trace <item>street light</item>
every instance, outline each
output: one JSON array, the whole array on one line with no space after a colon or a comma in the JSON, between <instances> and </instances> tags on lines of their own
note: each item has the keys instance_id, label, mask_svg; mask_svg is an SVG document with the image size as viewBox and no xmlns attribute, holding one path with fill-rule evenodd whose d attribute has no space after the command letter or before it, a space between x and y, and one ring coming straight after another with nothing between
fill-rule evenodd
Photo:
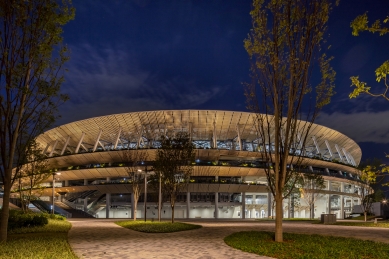
<instances>
[{"instance_id":1,"label":"street light","mask_svg":"<svg viewBox=\"0 0 389 259\"><path fill-rule=\"evenodd\" d=\"M55 176L57 175L61 175L61 173L60 172L56 172L51 175L53 175L52 188L52 209L51 213L54 214L55 195Z\"/></svg>"}]
</instances>

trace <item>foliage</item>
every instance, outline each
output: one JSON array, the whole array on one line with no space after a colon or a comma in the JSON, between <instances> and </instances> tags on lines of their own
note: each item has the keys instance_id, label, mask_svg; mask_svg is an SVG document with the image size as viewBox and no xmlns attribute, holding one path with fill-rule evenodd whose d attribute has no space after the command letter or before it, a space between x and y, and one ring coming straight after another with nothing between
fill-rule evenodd
<instances>
[{"instance_id":1,"label":"foliage","mask_svg":"<svg viewBox=\"0 0 389 259\"><path fill-rule=\"evenodd\" d=\"M9 213L8 225L8 229L10 230L18 228L23 228L41 226L48 224L48 220L46 216L44 214L40 213L39 214L30 212L31 213L24 213L23 211L15 210L10 210Z\"/></svg>"},{"instance_id":2,"label":"foliage","mask_svg":"<svg viewBox=\"0 0 389 259\"><path fill-rule=\"evenodd\" d=\"M377 94L370 91L371 87L366 85L367 83L360 81L358 76L351 77L351 86L355 87L353 91L349 96L351 98L356 98L359 94L364 93L374 97L382 97L388 101L389 101L389 97L387 95L389 88L389 83L387 79L387 75L389 74L389 60L386 60L380 67L376 69L375 73L377 82L383 81L385 85L385 90L381 93ZM371 26L369 23L367 13L366 13L357 17L352 21L350 26L352 29L352 35L359 36L359 32L367 31L373 33L378 32L380 36L384 35L389 32L389 28L382 25L380 20L376 20ZM389 22L389 16L383 20L384 25Z\"/></svg>"},{"instance_id":3,"label":"foliage","mask_svg":"<svg viewBox=\"0 0 389 259\"><path fill-rule=\"evenodd\" d=\"M137 215L137 206L141 191L141 185L144 181L145 175L141 173L141 165L146 161L148 156L147 151L143 150L123 150L122 157L123 162L126 162L126 166L125 168L130 180L132 183L132 193L134 202L134 206L133 211L134 211L133 220L136 221Z\"/></svg>"},{"instance_id":4,"label":"foliage","mask_svg":"<svg viewBox=\"0 0 389 259\"><path fill-rule=\"evenodd\" d=\"M115 222L116 224L125 228L131 229L136 231L150 233L167 233L183 231L197 229L202 227L201 225L197 225L178 222L170 223L172 222L157 222L145 221L147 222L141 221L118 221L120 222Z\"/></svg>"},{"instance_id":5,"label":"foliage","mask_svg":"<svg viewBox=\"0 0 389 259\"><path fill-rule=\"evenodd\" d=\"M377 183L377 180L381 174L387 172L388 167L384 165L378 165L373 164L367 165L360 171L360 178L361 182L356 185L358 189L355 193L361 200L361 205L364 215L366 222L367 220L367 215L370 211L373 203L375 202L373 185Z\"/></svg>"},{"instance_id":6,"label":"foliage","mask_svg":"<svg viewBox=\"0 0 389 259\"><path fill-rule=\"evenodd\" d=\"M27 146L25 159L23 167L19 170L18 181L18 186L17 184L22 209L26 212L31 201L38 199L42 192L44 188L39 188L41 183L49 177L52 173L46 169L47 164L48 162L46 154L43 154L43 150L39 146L35 140L32 140Z\"/></svg>"},{"instance_id":7,"label":"foliage","mask_svg":"<svg viewBox=\"0 0 389 259\"><path fill-rule=\"evenodd\" d=\"M49 223L47 225L40 227L18 228L19 229L10 230L7 243L0 243L0 258L27 259L44 259L48 258L69 259L74 259L78 258L72 251L68 242L68 238L67 234L71 227L71 225L68 221L52 220L49 219Z\"/></svg>"},{"instance_id":8,"label":"foliage","mask_svg":"<svg viewBox=\"0 0 389 259\"><path fill-rule=\"evenodd\" d=\"M276 215L282 215L282 200L288 197L293 188L285 192L285 186L294 186L298 172L288 165L293 164L299 166L311 127L321 108L329 103L334 91L335 73L330 65L331 58L324 53L325 36L330 12L332 8L332 0L313 1L301 0L290 1L286 0L273 1L269 0L254 0L251 13L253 27L244 43L245 48L249 55L251 63L250 75L253 80L245 85L245 94L249 110L256 114L255 120L259 139L262 143L258 143L264 159L268 162L268 168L265 169L270 189L276 201ZM282 241L282 217L277 217L276 226L276 241ZM316 70L314 65L317 61L320 77L320 81L316 86L312 86L311 76ZM303 105L306 109L302 109Z\"/></svg>"},{"instance_id":9,"label":"foliage","mask_svg":"<svg viewBox=\"0 0 389 259\"><path fill-rule=\"evenodd\" d=\"M274 232L268 232L246 231L248 232L238 232L226 237L224 240L228 245L246 252L254 253L259 255L282 259L317 258L315 259L340 258L378 258L387 258L389 254L389 247L387 244L370 241L351 238L315 235L300 234L284 233L285 242L282 243L274 242Z\"/></svg>"},{"instance_id":10,"label":"foliage","mask_svg":"<svg viewBox=\"0 0 389 259\"><path fill-rule=\"evenodd\" d=\"M193 171L193 165L195 153L194 152L194 146L187 133L183 132L178 132L174 134L163 136L160 141L161 145L157 151L157 155L154 167L156 173L161 175L161 181L167 193L172 210L172 223L174 223L174 208L177 195L178 195L187 184Z\"/></svg>"},{"instance_id":11,"label":"foliage","mask_svg":"<svg viewBox=\"0 0 389 259\"><path fill-rule=\"evenodd\" d=\"M58 1L54 0L9 0L0 2L0 23L2 27L0 37L0 115L1 119L0 128L0 173L4 188L2 219L0 223L0 242L7 240L7 226L10 191L15 180L18 175L18 171L25 160L25 152L27 144L39 134L50 127L57 117L57 106L67 100L67 96L60 93L60 87L63 80L61 73L64 62L68 59L66 46L62 46L62 26L74 17L74 11L69 0Z\"/></svg>"}]
</instances>

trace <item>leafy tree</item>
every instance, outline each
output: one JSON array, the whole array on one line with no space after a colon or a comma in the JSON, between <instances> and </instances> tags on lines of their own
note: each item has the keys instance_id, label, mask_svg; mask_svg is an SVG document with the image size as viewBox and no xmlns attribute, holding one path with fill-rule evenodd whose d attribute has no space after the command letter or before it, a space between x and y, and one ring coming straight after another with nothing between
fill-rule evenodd
<instances>
[{"instance_id":1,"label":"leafy tree","mask_svg":"<svg viewBox=\"0 0 389 259\"><path fill-rule=\"evenodd\" d=\"M161 145L158 149L154 168L157 174L161 174L161 180L163 185L163 189L166 190L172 211L172 217L171 222L174 223L174 209L177 196L187 184L193 171L194 158L195 158L194 146L191 141L188 134L184 132L178 132L173 135L162 136L160 141Z\"/></svg>"},{"instance_id":2,"label":"leafy tree","mask_svg":"<svg viewBox=\"0 0 389 259\"><path fill-rule=\"evenodd\" d=\"M382 97L388 101L389 101L388 91L389 89L389 83L387 77L389 73L389 60L387 60L375 71L376 77L376 81L379 82L383 81L385 85L385 90L380 93L374 93L370 91L371 87L367 85L367 83L360 81L358 76L351 77L351 86L355 87L353 91L349 96L351 98L356 98L359 94L364 93L374 97ZM355 18L351 23L352 35L359 36L359 32L367 31L373 33L379 33L380 36L384 35L389 32L389 28L382 25L380 20L376 20L373 24L369 25L367 13L366 13ZM384 25L389 22L389 16L383 20Z\"/></svg>"},{"instance_id":3,"label":"leafy tree","mask_svg":"<svg viewBox=\"0 0 389 259\"><path fill-rule=\"evenodd\" d=\"M324 47L327 24L333 1L329 0L316 1L304 0L253 0L253 8L251 14L253 27L244 43L245 48L249 55L251 62L251 67L250 71L252 82L245 84L245 93L249 110L256 114L255 120L264 158L267 160L269 166L265 169L270 189L274 196L276 204L276 218L275 241L283 242L282 216L282 201L290 194L284 191L285 187L296 173L289 164L299 165L311 127L321 108L330 102L330 98L333 94L335 74L330 65L330 60L324 52ZM312 87L311 76L314 72L314 65L317 61L321 77L316 87ZM303 106L308 108L303 110Z\"/></svg>"},{"instance_id":4,"label":"leafy tree","mask_svg":"<svg viewBox=\"0 0 389 259\"><path fill-rule=\"evenodd\" d=\"M379 171L375 166L368 165L362 170L361 171L360 176L361 182L356 185L356 187L355 194L360 198L361 202L361 207L363 211L364 215L364 220L367 221L367 215L370 211L372 205L374 201L372 197L374 192L373 188L370 186L376 183L377 177L380 172Z\"/></svg>"},{"instance_id":5,"label":"leafy tree","mask_svg":"<svg viewBox=\"0 0 389 259\"><path fill-rule=\"evenodd\" d=\"M38 196L36 194L39 189L39 185L44 181L51 176L52 173L46 169L48 161L46 156L43 151L35 140L33 140L28 144L26 152L26 160L23 166L19 171L18 180L18 190L21 203L23 211L26 212L31 201L37 199ZM43 189L40 190L43 191Z\"/></svg>"},{"instance_id":6,"label":"leafy tree","mask_svg":"<svg viewBox=\"0 0 389 259\"><path fill-rule=\"evenodd\" d=\"M0 173L4 187L3 208L1 213L0 228L0 242L5 242L7 238L7 225L9 214L9 201L11 188L26 157L25 152L28 143L45 130L51 126L57 117L57 106L67 99L66 95L60 94L60 87L63 80L61 73L64 62L68 59L66 47L62 46L62 26L74 17L74 11L69 0L58 1L54 0L9 0L0 2L0 23L2 27L0 37L0 163Z\"/></svg>"},{"instance_id":7,"label":"leafy tree","mask_svg":"<svg viewBox=\"0 0 389 259\"><path fill-rule=\"evenodd\" d=\"M308 207L310 212L310 219L314 219L314 209L316 201L322 197L323 195L320 191L324 189L325 187L324 179L321 174L309 173L305 173L303 174L302 174L299 182L300 188L301 197Z\"/></svg>"},{"instance_id":8,"label":"leafy tree","mask_svg":"<svg viewBox=\"0 0 389 259\"><path fill-rule=\"evenodd\" d=\"M138 202L141 192L141 187L144 180L145 175L139 172L141 165L143 161L147 161L148 155L146 150L124 150L122 154L122 159L124 163L125 161L126 166L125 168L128 175L132 183L132 193L134 202L134 206L133 211L134 211L133 220L136 221L137 217L137 206Z\"/></svg>"}]
</instances>

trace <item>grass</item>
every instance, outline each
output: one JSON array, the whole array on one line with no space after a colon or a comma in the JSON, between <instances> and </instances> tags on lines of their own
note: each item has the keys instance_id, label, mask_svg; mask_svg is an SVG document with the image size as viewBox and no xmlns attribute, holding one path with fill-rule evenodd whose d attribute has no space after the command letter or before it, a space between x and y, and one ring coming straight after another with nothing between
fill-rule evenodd
<instances>
[{"instance_id":1,"label":"grass","mask_svg":"<svg viewBox=\"0 0 389 259\"><path fill-rule=\"evenodd\" d=\"M346 219L348 220L364 220L364 216L363 215L362 216L354 217L350 217ZM373 219L377 217L375 216L367 216L367 220L375 220Z\"/></svg>"},{"instance_id":2,"label":"grass","mask_svg":"<svg viewBox=\"0 0 389 259\"><path fill-rule=\"evenodd\" d=\"M224 240L226 244L237 249L256 254L283 259L322 259L333 258L346 259L350 258L355 259L376 259L389 258L389 245L387 244L350 238L327 236L299 234L284 233L284 242L280 243L274 242L274 232L269 232L248 231L244 232L238 232L226 237Z\"/></svg>"},{"instance_id":3,"label":"grass","mask_svg":"<svg viewBox=\"0 0 389 259\"><path fill-rule=\"evenodd\" d=\"M9 232L7 243L0 243L0 258L14 259L18 258L22 259L44 259L49 258L70 259L74 259L78 258L72 251L68 242L67 234L72 225L67 221L49 219L49 223L43 227L21 228Z\"/></svg>"},{"instance_id":4,"label":"grass","mask_svg":"<svg viewBox=\"0 0 389 259\"><path fill-rule=\"evenodd\" d=\"M190 224L179 222L172 223L170 222L162 221L164 222L140 221L118 221L120 222L115 222L116 224L125 228L131 229L136 231L150 233L167 233L183 231L197 229L202 227L199 225Z\"/></svg>"},{"instance_id":5,"label":"grass","mask_svg":"<svg viewBox=\"0 0 389 259\"><path fill-rule=\"evenodd\" d=\"M317 217L316 219L302 218L284 218L283 220L284 222L289 221L294 221L311 222L316 222L318 221ZM263 218L259 219L255 219L258 221L273 221L274 223L275 219L267 218Z\"/></svg>"},{"instance_id":6,"label":"grass","mask_svg":"<svg viewBox=\"0 0 389 259\"><path fill-rule=\"evenodd\" d=\"M376 224L373 222L339 222L335 223L335 225L350 226L368 227L376 227L385 228L389 228L389 223L388 221L382 222L378 221Z\"/></svg>"}]
</instances>

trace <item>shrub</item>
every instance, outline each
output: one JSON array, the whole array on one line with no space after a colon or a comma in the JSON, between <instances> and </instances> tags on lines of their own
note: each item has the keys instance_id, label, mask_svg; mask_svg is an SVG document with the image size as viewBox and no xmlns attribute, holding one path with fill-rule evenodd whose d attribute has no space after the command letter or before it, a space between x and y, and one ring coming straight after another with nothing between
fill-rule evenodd
<instances>
[{"instance_id":1,"label":"shrub","mask_svg":"<svg viewBox=\"0 0 389 259\"><path fill-rule=\"evenodd\" d=\"M51 214L45 213L44 216L45 214L46 218L57 220L65 220L65 217L61 215L55 214Z\"/></svg>"},{"instance_id":2,"label":"shrub","mask_svg":"<svg viewBox=\"0 0 389 259\"><path fill-rule=\"evenodd\" d=\"M44 225L48 224L48 220L46 216L44 214L40 214L28 212L29 213L23 213L22 211L14 210L10 210L9 212L8 227L9 230L26 227L44 226Z\"/></svg>"}]
</instances>

